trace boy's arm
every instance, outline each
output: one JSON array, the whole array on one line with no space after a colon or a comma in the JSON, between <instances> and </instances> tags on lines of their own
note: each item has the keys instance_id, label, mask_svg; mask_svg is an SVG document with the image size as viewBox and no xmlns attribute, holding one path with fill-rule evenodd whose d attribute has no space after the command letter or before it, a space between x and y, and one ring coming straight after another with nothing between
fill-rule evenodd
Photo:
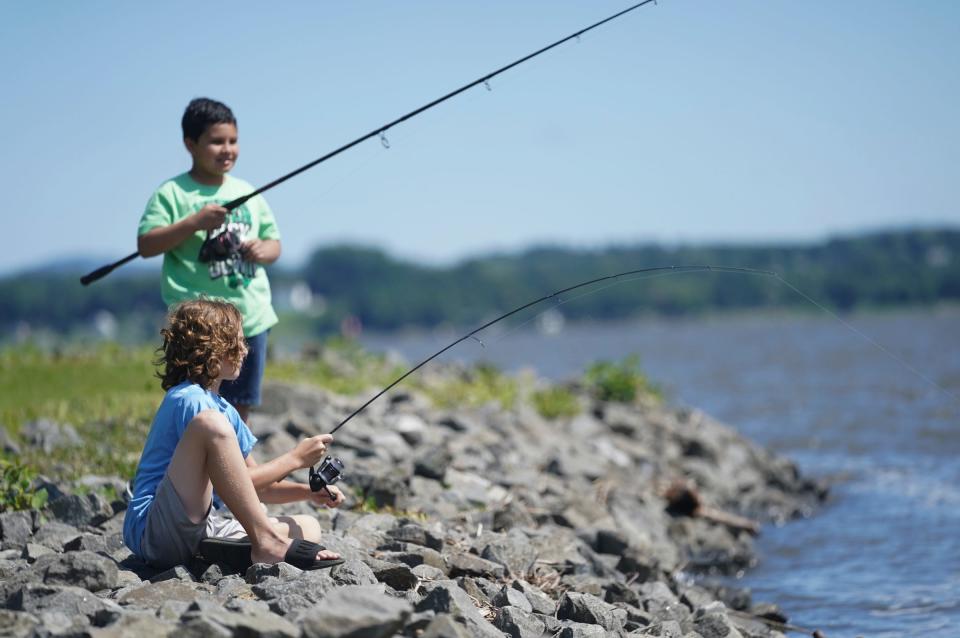
<instances>
[{"instance_id":1,"label":"boy's arm","mask_svg":"<svg viewBox=\"0 0 960 638\"><path fill-rule=\"evenodd\" d=\"M138 251L141 256L147 258L169 251L182 243L199 230L213 230L220 227L224 223L228 210L219 205L209 204L194 214L186 217L172 224L155 228L138 237Z\"/></svg>"},{"instance_id":2,"label":"boy's arm","mask_svg":"<svg viewBox=\"0 0 960 638\"><path fill-rule=\"evenodd\" d=\"M331 442L333 437L327 433L304 439L292 450L262 465L257 464L253 459L252 455L248 455L246 461L249 475L257 492L262 495L264 490L273 487L294 471L314 465L320 461L326 452L326 445Z\"/></svg>"}]
</instances>

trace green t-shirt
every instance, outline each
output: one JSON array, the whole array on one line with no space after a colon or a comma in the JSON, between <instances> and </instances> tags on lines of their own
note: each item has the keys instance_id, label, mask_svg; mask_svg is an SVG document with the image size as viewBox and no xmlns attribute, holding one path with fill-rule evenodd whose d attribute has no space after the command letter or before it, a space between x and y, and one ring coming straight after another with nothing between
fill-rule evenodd
<instances>
[{"instance_id":1,"label":"green t-shirt","mask_svg":"<svg viewBox=\"0 0 960 638\"><path fill-rule=\"evenodd\" d=\"M244 261L238 251L221 260L204 263L198 261L199 251L206 237L206 231L198 231L180 245L165 253L162 270L162 298L166 304L171 305L203 295L224 299L234 304L242 314L244 335L249 337L261 333L277 323L277 316L271 304L271 291L265 269L261 265ZM223 204L254 191L248 183L228 175L221 186L201 185L185 173L162 184L149 200L138 227L138 236L156 228L169 225L197 212L209 203ZM244 241L251 239L281 239L272 212L262 196L256 196L230 212L223 226L212 232L213 236L232 230Z\"/></svg>"}]
</instances>

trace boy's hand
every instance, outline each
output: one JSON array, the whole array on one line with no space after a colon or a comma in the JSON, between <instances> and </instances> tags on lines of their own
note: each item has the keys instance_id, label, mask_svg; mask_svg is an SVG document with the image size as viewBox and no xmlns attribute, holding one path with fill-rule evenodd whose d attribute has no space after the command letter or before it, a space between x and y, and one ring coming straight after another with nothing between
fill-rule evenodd
<instances>
[{"instance_id":1,"label":"boy's hand","mask_svg":"<svg viewBox=\"0 0 960 638\"><path fill-rule=\"evenodd\" d=\"M211 231L216 229L223 225L229 212L226 208L215 204L207 204L193 216L194 222L198 230L204 230Z\"/></svg>"},{"instance_id":2,"label":"boy's hand","mask_svg":"<svg viewBox=\"0 0 960 638\"><path fill-rule=\"evenodd\" d=\"M333 438L332 434L323 434L311 437L303 440L297 444L292 453L299 464L299 468L307 468L317 464L325 455L328 444L332 442Z\"/></svg>"},{"instance_id":3,"label":"boy's hand","mask_svg":"<svg viewBox=\"0 0 960 638\"><path fill-rule=\"evenodd\" d=\"M311 492L310 499L315 505L322 505L331 508L339 507L345 501L345 496L337 486L326 486L326 489L316 492ZM332 493L333 498L330 497ZM327 491L329 489L329 495Z\"/></svg>"},{"instance_id":4,"label":"boy's hand","mask_svg":"<svg viewBox=\"0 0 960 638\"><path fill-rule=\"evenodd\" d=\"M243 243L241 249L241 253L246 261L257 263L263 263L267 261L272 257L265 242L259 239L252 239Z\"/></svg>"}]
</instances>

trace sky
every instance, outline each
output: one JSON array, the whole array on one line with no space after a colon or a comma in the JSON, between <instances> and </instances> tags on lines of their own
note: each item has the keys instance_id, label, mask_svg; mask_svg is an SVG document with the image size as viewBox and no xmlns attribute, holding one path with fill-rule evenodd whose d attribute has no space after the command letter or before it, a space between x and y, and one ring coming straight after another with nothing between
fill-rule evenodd
<instances>
[{"instance_id":1,"label":"sky","mask_svg":"<svg viewBox=\"0 0 960 638\"><path fill-rule=\"evenodd\" d=\"M515 251L536 243L595 248L613 243L804 242L885 228L956 225L960 222L960 1L846 0L842 2L770 0L660 0L559 47L388 131L389 149L373 139L267 192L283 237L282 265L297 267L318 247L344 241L380 247L399 257L437 265L495 251ZM258 187L468 82L631 4L612 0L532 2L184 2L140 3L94 0L0 4L0 170L6 207L0 275L54 261L88 256L110 262L134 251L137 222L152 191L163 181L190 168L178 122L189 99L205 95L228 103L238 118L241 156L233 173Z\"/></svg>"}]
</instances>

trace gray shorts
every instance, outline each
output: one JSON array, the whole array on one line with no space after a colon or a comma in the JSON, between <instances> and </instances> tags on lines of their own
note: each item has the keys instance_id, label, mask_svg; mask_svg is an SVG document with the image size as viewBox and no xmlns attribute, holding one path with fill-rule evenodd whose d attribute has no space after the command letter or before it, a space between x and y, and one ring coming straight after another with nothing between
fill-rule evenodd
<instances>
[{"instance_id":1,"label":"gray shorts","mask_svg":"<svg viewBox=\"0 0 960 638\"><path fill-rule=\"evenodd\" d=\"M196 553L201 540L206 537L229 538L242 538L247 535L239 522L234 519L218 516L211 507L205 518L198 523L193 523L187 515L180 498L166 474L158 486L154 499L147 516L146 526L141 545L141 551L147 563L155 567L165 568L187 563Z\"/></svg>"}]
</instances>

